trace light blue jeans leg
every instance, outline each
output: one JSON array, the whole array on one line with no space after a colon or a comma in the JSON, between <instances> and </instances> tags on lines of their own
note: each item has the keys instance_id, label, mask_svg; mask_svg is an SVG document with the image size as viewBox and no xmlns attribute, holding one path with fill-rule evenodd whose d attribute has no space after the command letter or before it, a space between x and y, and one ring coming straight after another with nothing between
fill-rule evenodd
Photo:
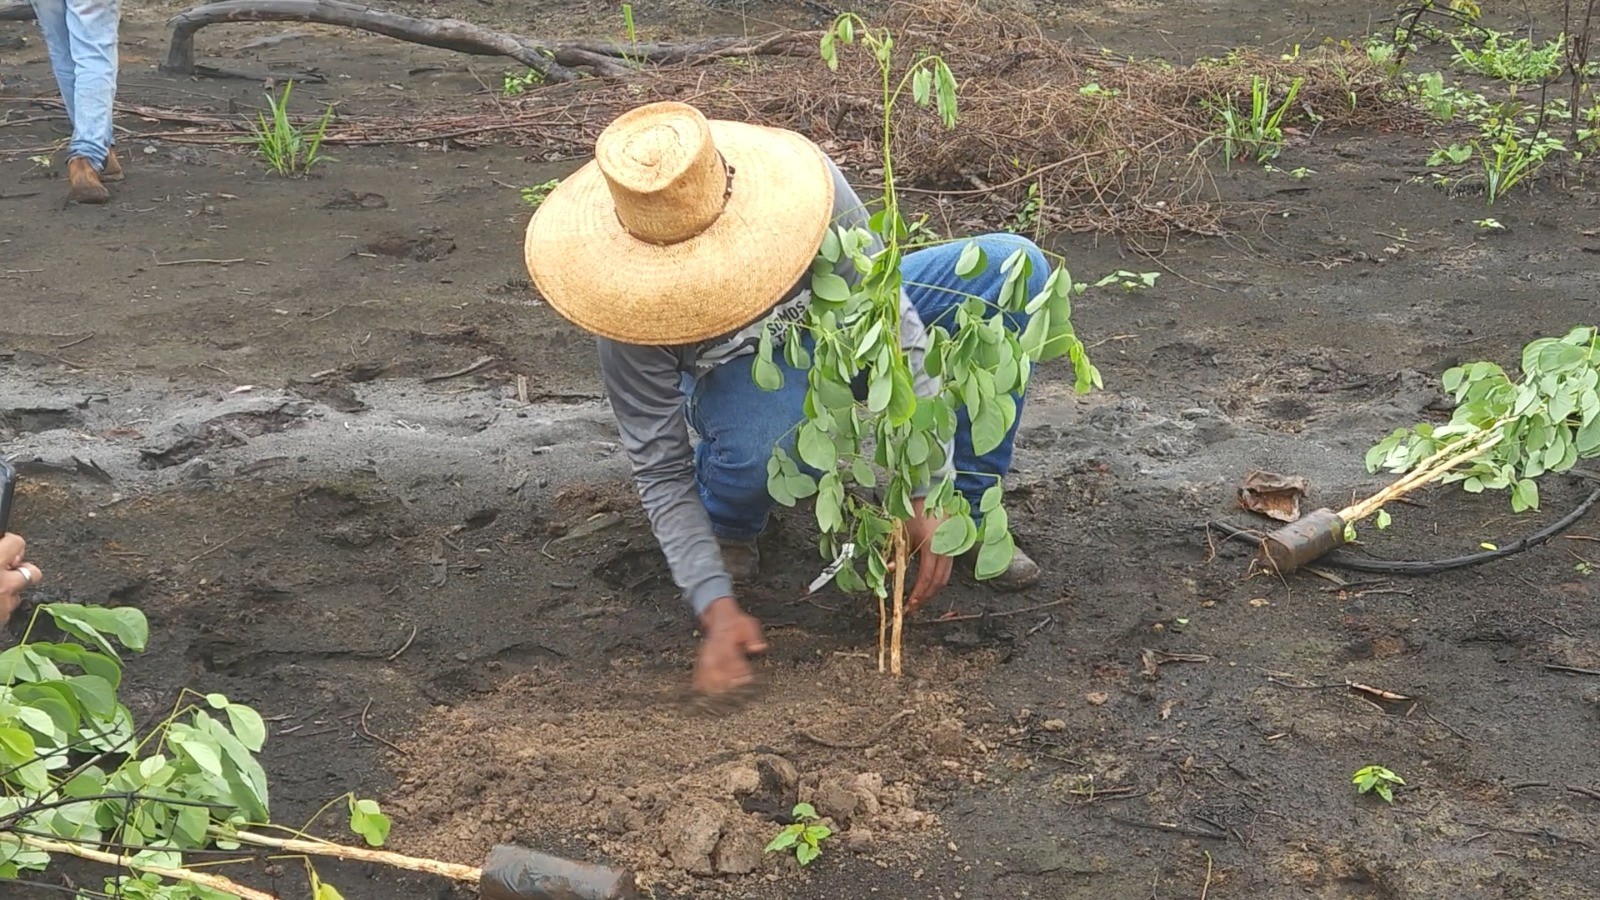
<instances>
[{"instance_id":1,"label":"light blue jeans leg","mask_svg":"<svg viewBox=\"0 0 1600 900\"><path fill-rule=\"evenodd\" d=\"M1027 287L1030 298L1042 289L1049 275L1049 260L1031 240L1012 234L996 233L975 238L984 250L988 263L983 272L967 280L955 274L955 266L968 241L955 241L908 254L901 266L907 296L928 329L940 324L951 332L955 329L954 309L975 294L995 309L1005 279L1001 266L1014 251L1023 249L1032 261ZM953 453L957 488L969 501L975 521L981 521L979 506L984 491L1010 472L1015 438L1022 419L1024 392L1012 392L1017 405L1017 418L998 446L982 456L975 452L972 439L970 416L965 408L960 409ZM1004 313L1009 327L1019 332L1026 327L1030 316L1020 313Z\"/></svg>"},{"instance_id":2,"label":"light blue jeans leg","mask_svg":"<svg viewBox=\"0 0 1600 900\"><path fill-rule=\"evenodd\" d=\"M118 71L118 34L120 19L119 0L33 0L36 15L73 131L68 154L87 158L97 169L102 167L113 141L113 113Z\"/></svg>"}]
</instances>

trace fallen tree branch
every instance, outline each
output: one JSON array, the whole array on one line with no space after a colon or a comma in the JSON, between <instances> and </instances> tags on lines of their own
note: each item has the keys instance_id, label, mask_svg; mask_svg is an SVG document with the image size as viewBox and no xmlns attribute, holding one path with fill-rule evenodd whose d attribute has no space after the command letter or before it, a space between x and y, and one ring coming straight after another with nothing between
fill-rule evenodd
<instances>
[{"instance_id":1,"label":"fallen tree branch","mask_svg":"<svg viewBox=\"0 0 1600 900\"><path fill-rule=\"evenodd\" d=\"M37 17L31 2L24 1L0 5L0 21L33 21Z\"/></svg>"},{"instance_id":2,"label":"fallen tree branch","mask_svg":"<svg viewBox=\"0 0 1600 900\"><path fill-rule=\"evenodd\" d=\"M305 22L363 30L409 42L473 55L509 57L537 72L547 82L572 82L584 77L581 68L603 77L627 76L645 63L682 63L717 57L791 54L801 45L809 47L813 34L786 32L761 38L721 37L683 44L619 43L596 41L548 42L499 31L454 18L420 18L340 0L223 0L186 9L168 20L172 30L167 58L161 69L172 74L195 75L194 33L210 24L242 22Z\"/></svg>"}]
</instances>

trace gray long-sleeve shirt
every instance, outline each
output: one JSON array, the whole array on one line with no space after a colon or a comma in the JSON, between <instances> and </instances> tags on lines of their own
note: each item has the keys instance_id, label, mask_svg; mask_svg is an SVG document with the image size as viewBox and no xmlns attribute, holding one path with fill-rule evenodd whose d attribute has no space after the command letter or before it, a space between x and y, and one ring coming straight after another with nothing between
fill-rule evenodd
<instances>
[{"instance_id":1,"label":"gray long-sleeve shirt","mask_svg":"<svg viewBox=\"0 0 1600 900\"><path fill-rule=\"evenodd\" d=\"M715 600L732 595L732 583L696 485L694 461L681 385L683 373L699 376L716 366L751 357L756 351L761 328L774 315L793 321L810 300L808 273L758 321L728 335L688 346L641 346L600 338L598 352L602 377L646 514L676 583L698 616ZM903 290L901 294L901 341L913 368L915 394L926 399L938 391L938 381L927 375L922 361L929 340L921 320ZM863 204L836 165L829 161L835 184L833 226L866 228L869 218ZM849 260L842 260L837 272L853 285L860 279ZM945 465L932 476L937 481L950 471L950 447L945 448ZM881 250L881 243L868 248L869 256Z\"/></svg>"}]
</instances>

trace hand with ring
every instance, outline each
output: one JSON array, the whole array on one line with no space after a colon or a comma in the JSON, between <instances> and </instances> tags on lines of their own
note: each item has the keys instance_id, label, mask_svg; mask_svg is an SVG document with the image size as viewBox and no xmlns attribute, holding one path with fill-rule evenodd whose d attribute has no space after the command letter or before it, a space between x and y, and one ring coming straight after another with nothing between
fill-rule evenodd
<instances>
[{"instance_id":1,"label":"hand with ring","mask_svg":"<svg viewBox=\"0 0 1600 900\"><path fill-rule=\"evenodd\" d=\"M0 536L0 625L4 625L20 603L20 595L23 590L38 587L42 580L42 572L35 564L23 561L27 543L20 535L8 533Z\"/></svg>"}]
</instances>

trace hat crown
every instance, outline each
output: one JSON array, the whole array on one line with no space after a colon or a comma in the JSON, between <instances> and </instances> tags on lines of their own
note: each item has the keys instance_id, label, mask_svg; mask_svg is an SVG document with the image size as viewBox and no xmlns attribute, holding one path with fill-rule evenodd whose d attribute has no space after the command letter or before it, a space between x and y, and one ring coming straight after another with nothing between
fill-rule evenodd
<instances>
[{"instance_id":1,"label":"hat crown","mask_svg":"<svg viewBox=\"0 0 1600 900\"><path fill-rule=\"evenodd\" d=\"M614 120L597 139L596 159L611 194L618 219L628 233L639 240L660 245L679 243L705 231L722 214L730 188L728 172L713 142L707 119L693 106L675 102L661 102L638 108Z\"/></svg>"}]
</instances>

